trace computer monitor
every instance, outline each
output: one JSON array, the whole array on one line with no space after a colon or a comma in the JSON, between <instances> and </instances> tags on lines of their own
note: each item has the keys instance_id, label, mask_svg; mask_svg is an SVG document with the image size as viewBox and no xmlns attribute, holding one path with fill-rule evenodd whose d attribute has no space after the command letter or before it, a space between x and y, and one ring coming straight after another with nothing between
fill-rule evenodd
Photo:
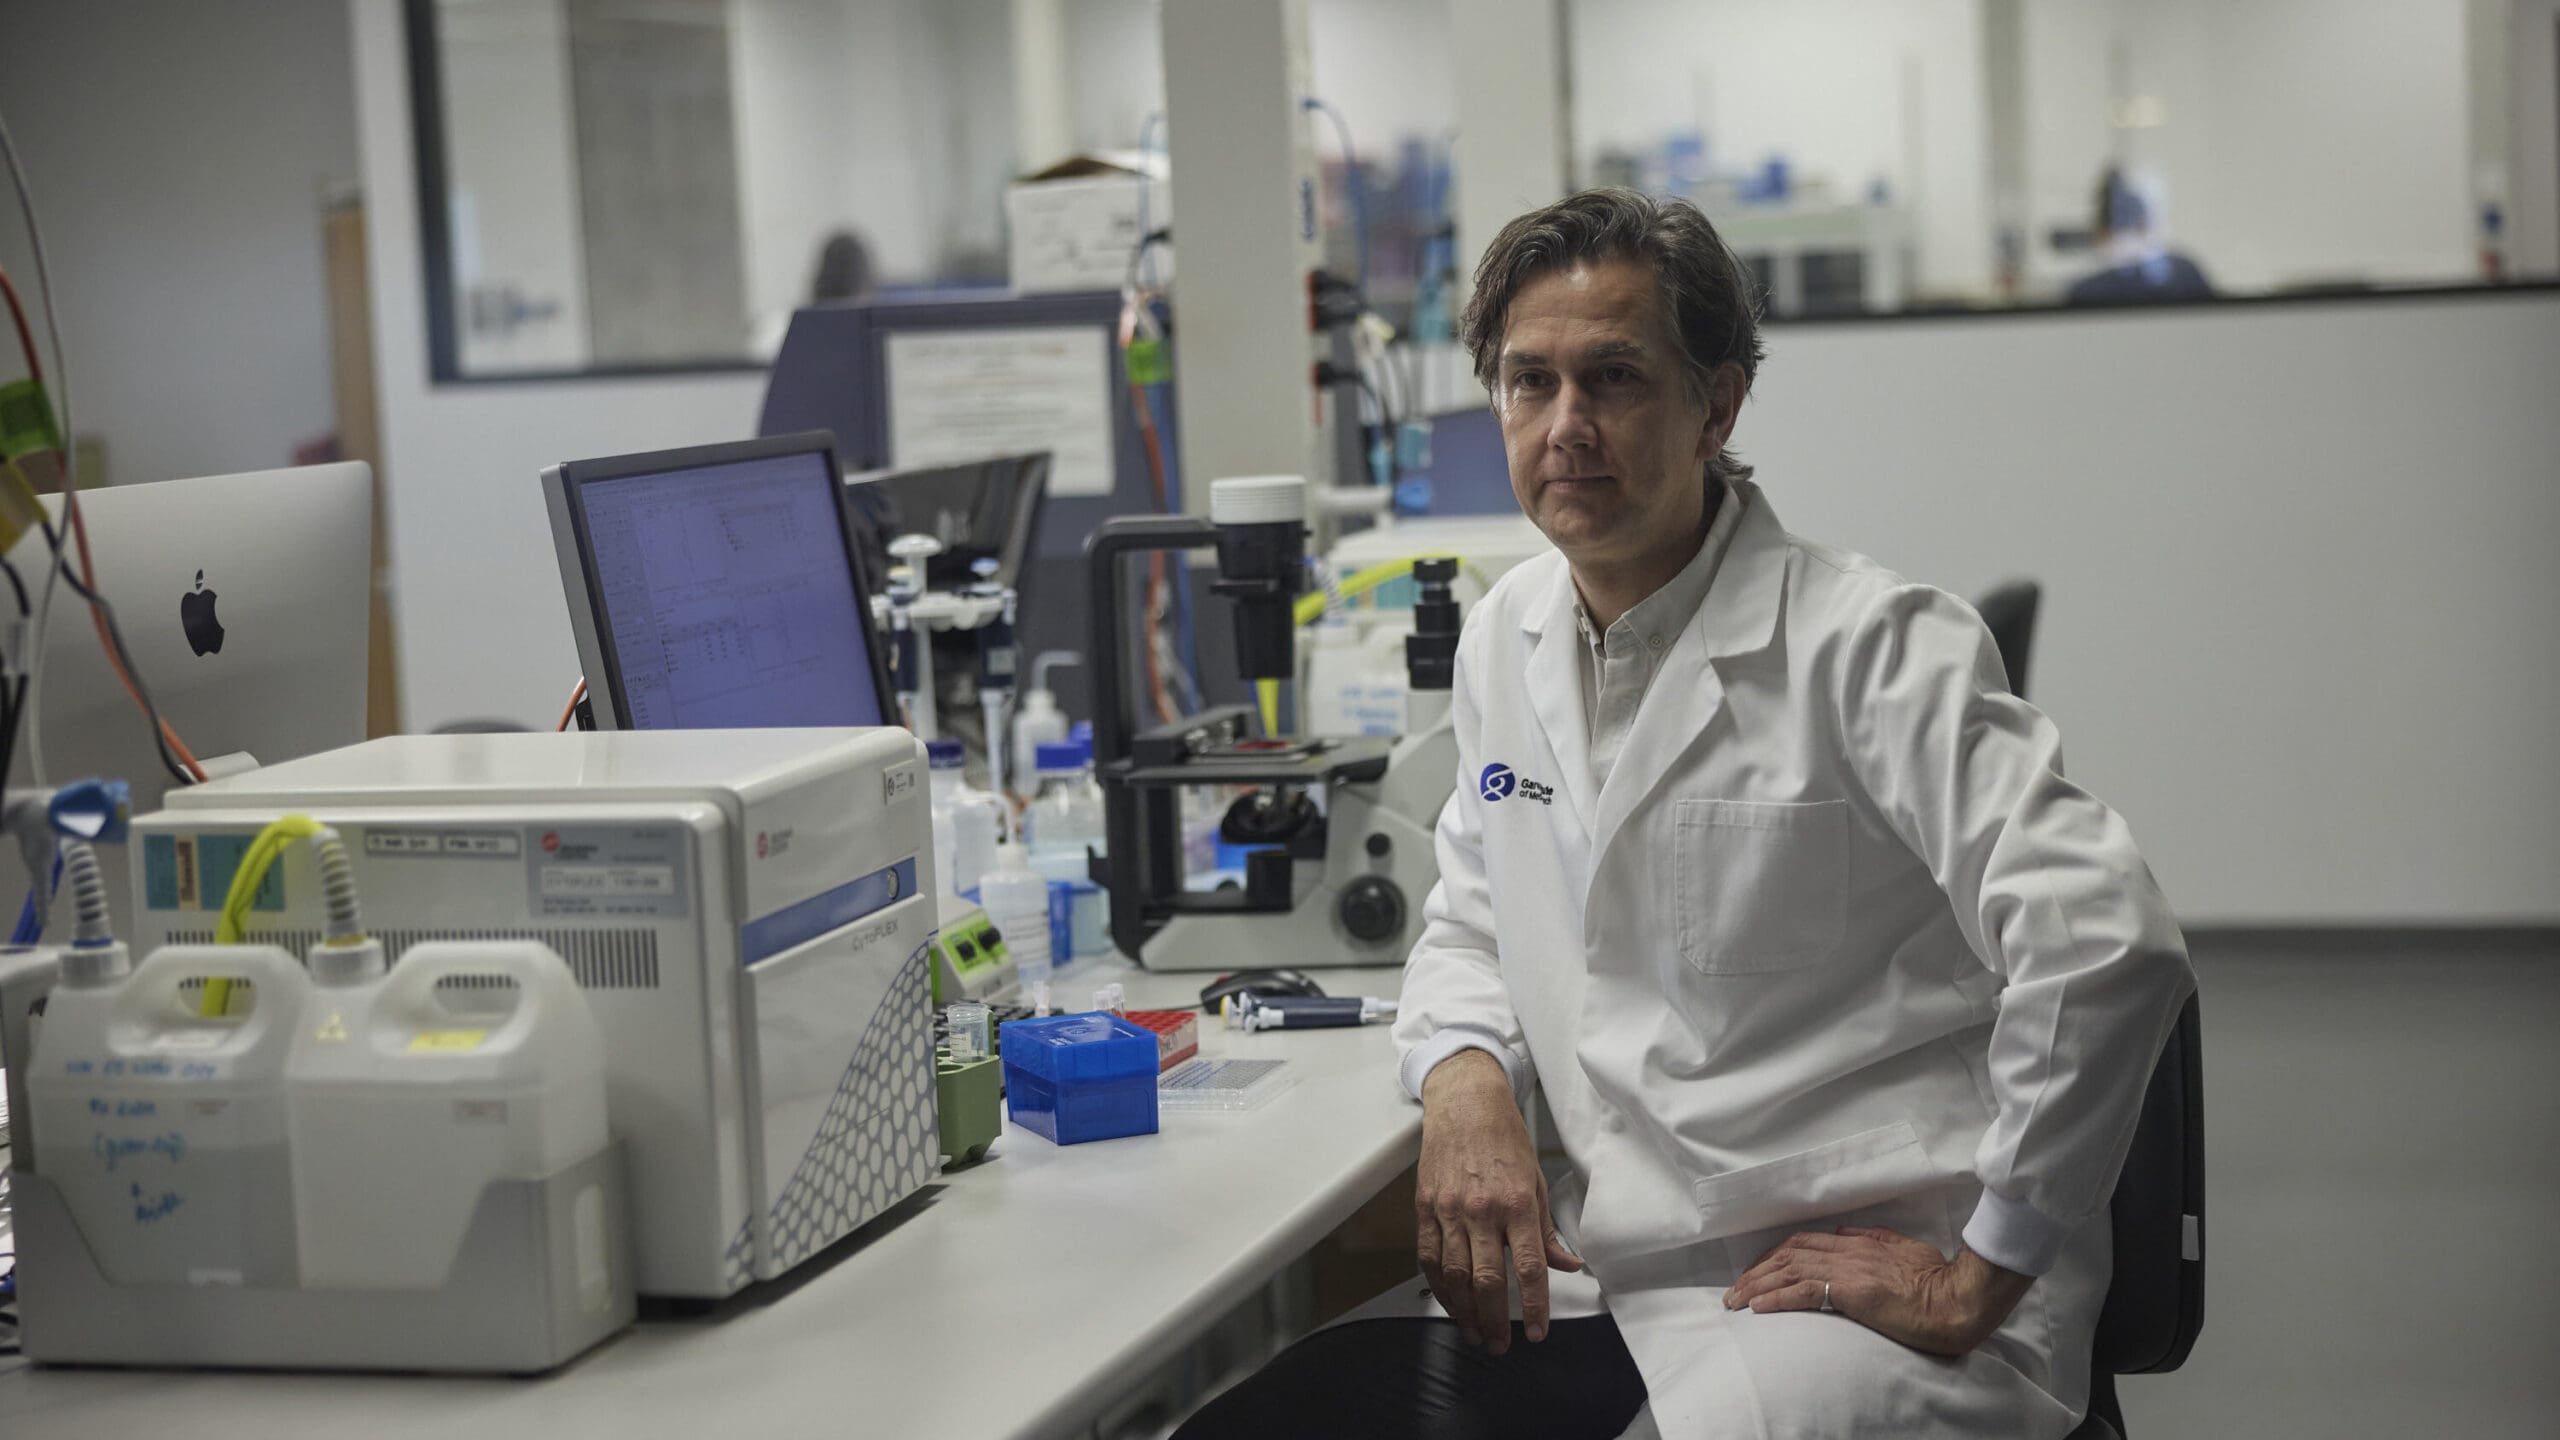
<instances>
[{"instance_id":1,"label":"computer monitor","mask_svg":"<svg viewBox=\"0 0 2560 1440\"><path fill-rule=\"evenodd\" d=\"M559 464L542 478L577 647L599 728L648 729L873 726L895 722L885 658L870 613L871 581L828 434L824 432Z\"/></svg>"},{"instance_id":2,"label":"computer monitor","mask_svg":"<svg viewBox=\"0 0 2560 1440\"><path fill-rule=\"evenodd\" d=\"M366 739L368 635L371 589L371 478L366 464L339 464L84 490L80 499L98 590L113 606L134 666L162 714L194 755L214 769L281 762ZM156 811L170 785L143 714L113 672L88 607L66 584L55 583L47 618L43 668L31 695L41 726L43 777L52 784L99 775L130 783L135 815ZM100 857L119 934L130 934L135 918L128 857L110 852ZM0 907L13 924L30 879L15 844L0 844ZM32 593L41 591L51 556L41 533L29 533L8 556ZM32 780L34 731L22 725L9 783ZM67 935L71 901L58 895L46 934ZM61 498L47 495L44 506L60 527Z\"/></svg>"},{"instance_id":3,"label":"computer monitor","mask_svg":"<svg viewBox=\"0 0 2560 1440\"><path fill-rule=\"evenodd\" d=\"M1519 513L1510 483L1508 461L1499 421L1489 405L1478 404L1431 416L1431 463L1420 471L1432 484L1431 514L1435 516L1506 515Z\"/></svg>"},{"instance_id":4,"label":"computer monitor","mask_svg":"<svg viewBox=\"0 0 2560 1440\"><path fill-rule=\"evenodd\" d=\"M1020 613L1015 635L1022 655L1084 649L1087 641L1083 546L1092 528L1112 517L1162 510L1130 391L1130 375L1116 337L1124 300L1115 289L1094 292L893 297L800 309L771 369L757 432L766 435L824 430L836 436L839 459L859 471L926 463L900 451L893 428L900 355L912 355L909 342L1012 343L1027 332L1062 341L1089 334L1100 361L1091 380L1100 429L1058 424L1054 402L1027 390L1006 404L994 396L979 454L1060 448L1074 438L1102 468L1070 476L1053 469L1017 591L1041 597ZM1221 626L1201 626L1198 680L1220 701L1251 701L1251 687L1235 680L1227 633ZM1064 667L1050 680L1060 703L1072 715L1090 714L1090 696L1082 667ZM1169 427L1164 446L1165 480L1179 494L1184 484ZM1171 427L1175 405L1167 384L1156 424ZM906 375L906 386L933 388L936 373ZM1195 571L1196 603L1206 604L1205 566Z\"/></svg>"},{"instance_id":5,"label":"computer monitor","mask_svg":"<svg viewBox=\"0 0 2560 1440\"><path fill-rule=\"evenodd\" d=\"M977 561L995 559L994 580L1026 592L1026 572L1045 497L1052 456L1046 451L926 468L881 470L851 474L846 480L858 537L873 577L885 577L889 564L888 542L904 534L927 534L940 541L945 549L927 563L929 588L953 589L970 583Z\"/></svg>"}]
</instances>

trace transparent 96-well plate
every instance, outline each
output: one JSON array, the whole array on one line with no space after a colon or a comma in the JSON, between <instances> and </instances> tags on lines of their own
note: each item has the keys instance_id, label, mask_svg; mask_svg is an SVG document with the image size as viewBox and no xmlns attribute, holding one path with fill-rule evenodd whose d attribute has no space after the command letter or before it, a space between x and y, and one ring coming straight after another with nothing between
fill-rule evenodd
<instances>
[{"instance_id":1,"label":"transparent 96-well plate","mask_svg":"<svg viewBox=\"0 0 2560 1440\"><path fill-rule=\"evenodd\" d=\"M1163 1073L1159 1079L1159 1109L1174 1111L1236 1112L1255 1110L1295 1084L1298 1078L1285 1059L1221 1059L1193 1058Z\"/></svg>"}]
</instances>

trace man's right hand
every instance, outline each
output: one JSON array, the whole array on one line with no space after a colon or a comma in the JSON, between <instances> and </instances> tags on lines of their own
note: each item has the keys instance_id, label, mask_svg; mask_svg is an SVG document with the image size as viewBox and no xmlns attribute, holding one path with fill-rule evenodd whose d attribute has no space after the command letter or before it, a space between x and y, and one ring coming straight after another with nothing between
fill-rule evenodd
<instances>
[{"instance_id":1,"label":"man's right hand","mask_svg":"<svg viewBox=\"0 0 2560 1440\"><path fill-rule=\"evenodd\" d=\"M1545 1338L1548 1322L1547 1270L1580 1271L1582 1264L1555 1235L1545 1185L1522 1113L1499 1061L1483 1050L1462 1050L1432 1068L1423 1085L1424 1129L1417 1181L1417 1248L1420 1267L1435 1295L1466 1336L1499 1354L1508 1349L1510 1330L1506 1264L1518 1277L1525 1334L1533 1342Z\"/></svg>"}]
</instances>

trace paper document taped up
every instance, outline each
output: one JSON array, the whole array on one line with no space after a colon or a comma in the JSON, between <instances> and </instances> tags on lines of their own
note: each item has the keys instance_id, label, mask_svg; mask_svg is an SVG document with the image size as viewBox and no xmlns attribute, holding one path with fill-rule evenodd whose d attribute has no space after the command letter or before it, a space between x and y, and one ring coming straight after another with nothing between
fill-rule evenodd
<instances>
[{"instance_id":1,"label":"paper document taped up","mask_svg":"<svg viewBox=\"0 0 2560 1440\"><path fill-rule=\"evenodd\" d=\"M1109 344L1107 333L1094 325L897 333L887 336L890 463L895 468L918 468L1046 449L1054 455L1047 493L1065 496L1110 495L1116 474Z\"/></svg>"}]
</instances>

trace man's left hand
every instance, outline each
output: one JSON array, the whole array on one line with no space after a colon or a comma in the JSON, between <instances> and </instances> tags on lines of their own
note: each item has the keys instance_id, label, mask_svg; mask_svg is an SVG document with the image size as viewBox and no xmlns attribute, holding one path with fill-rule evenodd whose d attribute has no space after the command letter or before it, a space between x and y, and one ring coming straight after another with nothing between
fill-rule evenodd
<instances>
[{"instance_id":1,"label":"man's left hand","mask_svg":"<svg viewBox=\"0 0 2560 1440\"><path fill-rule=\"evenodd\" d=\"M1997 1330L2033 1282L2031 1277L1996 1266L1965 1248L1949 1259L1927 1243L1886 1228L1852 1226L1833 1233L1805 1232L1788 1239L1752 1266L1723 1297L1727 1308L1759 1311L1822 1310L1827 1295L1831 1309L1913 1349L1946 1356L1965 1355Z\"/></svg>"}]
</instances>

